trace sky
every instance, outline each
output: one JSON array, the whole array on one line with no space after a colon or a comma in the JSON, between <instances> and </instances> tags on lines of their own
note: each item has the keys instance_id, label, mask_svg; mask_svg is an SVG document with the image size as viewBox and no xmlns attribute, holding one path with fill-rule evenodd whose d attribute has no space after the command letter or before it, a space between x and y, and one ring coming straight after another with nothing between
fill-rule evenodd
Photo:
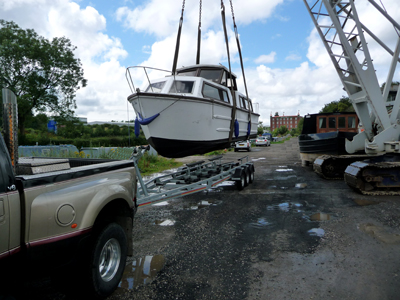
<instances>
[{"instance_id":1,"label":"sky","mask_svg":"<svg viewBox=\"0 0 400 300\"><path fill-rule=\"evenodd\" d=\"M23 29L31 28L48 39L65 35L76 47L75 56L81 60L88 86L77 91L76 100L77 105L76 116L88 118L88 122L101 121L124 121L135 118L134 111L126 99L131 93L125 76L127 66L145 66L168 70L172 69L178 27L183 1L172 0L0 0L0 19L16 22ZM347 95L328 55L318 35L302 0L233 0L233 9L239 35L249 96L256 105L264 126L269 126L270 114L290 115L318 113L324 105ZM201 63L228 65L220 11L220 1L202 0L202 21ZM197 33L199 17L199 1L186 0L185 6L178 67L195 65ZM365 0L359 0L359 15L362 22L390 45L394 47L397 35L392 26L381 18L374 8ZM234 32L229 1L225 1L232 71L238 76L239 91L245 92ZM390 59L375 43L370 42L370 49L379 82L385 81ZM400 20L400 6L397 0L379 0L395 20ZM135 70L132 74L135 86L143 86L143 75ZM396 71L395 80L399 81L400 73ZM151 77L160 75L153 73Z\"/></svg>"}]
</instances>

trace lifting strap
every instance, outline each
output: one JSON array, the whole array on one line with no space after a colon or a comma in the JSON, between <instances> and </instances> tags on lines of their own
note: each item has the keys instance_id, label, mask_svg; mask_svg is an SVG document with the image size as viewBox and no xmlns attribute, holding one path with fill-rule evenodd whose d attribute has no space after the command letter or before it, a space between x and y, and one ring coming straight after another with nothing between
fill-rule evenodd
<instances>
[{"instance_id":1,"label":"lifting strap","mask_svg":"<svg viewBox=\"0 0 400 300\"><path fill-rule=\"evenodd\" d=\"M202 4L202 0L200 0L199 7L199 19L198 32L197 47L196 64L200 64L200 57L201 39L201 22Z\"/></svg>"},{"instance_id":2,"label":"lifting strap","mask_svg":"<svg viewBox=\"0 0 400 300\"><path fill-rule=\"evenodd\" d=\"M180 41L182 27L183 21L183 16L185 5L185 0L183 0L182 7L181 15L179 23L177 38L175 50L174 61L173 60L172 74L173 76L176 72L176 70L179 53Z\"/></svg>"},{"instance_id":3,"label":"lifting strap","mask_svg":"<svg viewBox=\"0 0 400 300\"><path fill-rule=\"evenodd\" d=\"M250 105L252 106L251 100L249 99L247 87L245 74L244 70L243 61L242 57L240 44L238 31L237 28L235 21L235 19L233 7L232 0L230 0L231 11L232 15L233 22L235 34L238 50L240 61L242 72L244 84L246 95L246 97L249 103L248 112L248 119L250 123L250 128L251 126L251 116Z\"/></svg>"},{"instance_id":4,"label":"lifting strap","mask_svg":"<svg viewBox=\"0 0 400 300\"><path fill-rule=\"evenodd\" d=\"M235 94L233 88L233 82L231 72L230 56L229 49L229 45L226 27L225 14L225 7L223 1L224 0L221 0L221 14L224 32L226 46L227 50L227 54L229 69L229 77L231 85L231 91L233 102L233 104L231 116L231 122L229 136L229 142L232 142L232 138L234 130L235 119L236 113L236 99Z\"/></svg>"}]
</instances>

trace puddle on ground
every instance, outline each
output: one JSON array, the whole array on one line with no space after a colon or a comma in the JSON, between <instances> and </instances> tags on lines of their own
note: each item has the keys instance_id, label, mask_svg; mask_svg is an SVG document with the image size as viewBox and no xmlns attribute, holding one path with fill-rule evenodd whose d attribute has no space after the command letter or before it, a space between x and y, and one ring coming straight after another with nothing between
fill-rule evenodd
<instances>
[{"instance_id":1,"label":"puddle on ground","mask_svg":"<svg viewBox=\"0 0 400 300\"><path fill-rule=\"evenodd\" d=\"M353 199L354 202L360 206L362 206L375 205L380 203L380 201L376 201L361 199Z\"/></svg>"},{"instance_id":2,"label":"puddle on ground","mask_svg":"<svg viewBox=\"0 0 400 300\"><path fill-rule=\"evenodd\" d=\"M262 158L264 157L260 158L253 158L252 161L255 161L264 160L267 158Z\"/></svg>"},{"instance_id":3,"label":"puddle on ground","mask_svg":"<svg viewBox=\"0 0 400 300\"><path fill-rule=\"evenodd\" d=\"M132 289L138 286L150 283L165 266L165 257L162 255L155 255L153 256L146 256L133 261L132 263L125 268L121 282L119 284L119 288L126 289Z\"/></svg>"},{"instance_id":4,"label":"puddle on ground","mask_svg":"<svg viewBox=\"0 0 400 300\"><path fill-rule=\"evenodd\" d=\"M216 206L222 203L222 201L220 200L203 200L199 202L194 202L185 203L183 204L184 208L184 209L191 210L196 210L211 206Z\"/></svg>"},{"instance_id":5,"label":"puddle on ground","mask_svg":"<svg viewBox=\"0 0 400 300\"><path fill-rule=\"evenodd\" d=\"M163 202L159 202L152 205L154 206L165 206L170 204L166 201L161 201Z\"/></svg>"},{"instance_id":6,"label":"puddle on ground","mask_svg":"<svg viewBox=\"0 0 400 300\"><path fill-rule=\"evenodd\" d=\"M160 173L154 173L150 175L143 177L143 181L146 182L147 182L161 176L168 175L172 173L179 171L177 170L179 169L176 168L172 169L166 170Z\"/></svg>"},{"instance_id":7,"label":"puddle on ground","mask_svg":"<svg viewBox=\"0 0 400 300\"><path fill-rule=\"evenodd\" d=\"M225 181L215 186L215 188L218 187L228 187L235 186L236 182L235 184L235 181Z\"/></svg>"},{"instance_id":8,"label":"puddle on ground","mask_svg":"<svg viewBox=\"0 0 400 300\"><path fill-rule=\"evenodd\" d=\"M262 217L263 218L258 218L257 222L251 223L250 222L250 226L254 228L261 229L266 227L270 225L272 225L272 223L267 221L266 218Z\"/></svg>"},{"instance_id":9,"label":"puddle on ground","mask_svg":"<svg viewBox=\"0 0 400 300\"><path fill-rule=\"evenodd\" d=\"M154 223L154 225L165 226L172 226L176 223L174 222L176 221L167 219L165 220L156 220Z\"/></svg>"},{"instance_id":10,"label":"puddle on ground","mask_svg":"<svg viewBox=\"0 0 400 300\"><path fill-rule=\"evenodd\" d=\"M307 187L307 184L305 183L297 183L295 186L295 188L303 189Z\"/></svg>"},{"instance_id":11,"label":"puddle on ground","mask_svg":"<svg viewBox=\"0 0 400 300\"><path fill-rule=\"evenodd\" d=\"M299 203L293 202L286 202L282 203L269 206L267 206L267 210L271 211L272 210L276 210L286 212L292 211L299 212L303 212L300 209L303 205Z\"/></svg>"},{"instance_id":12,"label":"puddle on ground","mask_svg":"<svg viewBox=\"0 0 400 300\"><path fill-rule=\"evenodd\" d=\"M325 235L325 231L321 228L313 228L307 231L307 233L311 236L323 237Z\"/></svg>"},{"instance_id":13,"label":"puddle on ground","mask_svg":"<svg viewBox=\"0 0 400 300\"><path fill-rule=\"evenodd\" d=\"M266 179L269 180L271 181L274 180L287 180L293 178L297 178L297 176L295 175L290 175L288 176L279 176L271 178Z\"/></svg>"},{"instance_id":14,"label":"puddle on ground","mask_svg":"<svg viewBox=\"0 0 400 300\"><path fill-rule=\"evenodd\" d=\"M361 224L360 223L359 228L366 233L374 237L380 241L387 244L400 244L400 235L388 232L382 227L369 223L365 224Z\"/></svg>"},{"instance_id":15,"label":"puddle on ground","mask_svg":"<svg viewBox=\"0 0 400 300\"><path fill-rule=\"evenodd\" d=\"M294 170L292 169L285 169L287 168L283 169L284 168L280 169L276 169L275 171L280 172L290 172Z\"/></svg>"},{"instance_id":16,"label":"puddle on ground","mask_svg":"<svg viewBox=\"0 0 400 300\"><path fill-rule=\"evenodd\" d=\"M311 221L325 221L330 220L332 219L331 215L324 213L317 213L315 214L314 214L309 217Z\"/></svg>"}]
</instances>

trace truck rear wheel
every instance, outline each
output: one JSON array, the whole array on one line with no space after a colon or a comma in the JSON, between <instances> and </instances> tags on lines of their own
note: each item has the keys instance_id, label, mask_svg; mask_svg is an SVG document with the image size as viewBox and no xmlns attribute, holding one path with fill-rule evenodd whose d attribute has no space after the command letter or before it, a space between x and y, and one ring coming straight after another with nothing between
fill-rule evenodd
<instances>
[{"instance_id":1,"label":"truck rear wheel","mask_svg":"<svg viewBox=\"0 0 400 300\"><path fill-rule=\"evenodd\" d=\"M126 262L127 254L127 237L122 227L115 223L110 223L101 231L95 240L89 262L90 262L88 274L89 278L88 292L94 296L101 299L107 297L115 291L122 277Z\"/></svg>"}]
</instances>

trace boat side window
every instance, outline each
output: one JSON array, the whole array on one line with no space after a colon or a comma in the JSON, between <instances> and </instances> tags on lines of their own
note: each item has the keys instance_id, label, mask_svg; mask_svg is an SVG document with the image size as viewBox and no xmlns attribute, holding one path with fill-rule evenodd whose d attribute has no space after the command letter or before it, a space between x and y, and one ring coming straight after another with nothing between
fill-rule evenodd
<instances>
[{"instance_id":1,"label":"boat side window","mask_svg":"<svg viewBox=\"0 0 400 300\"><path fill-rule=\"evenodd\" d=\"M247 109L247 100L243 97L242 96L243 108L246 109Z\"/></svg>"},{"instance_id":2,"label":"boat side window","mask_svg":"<svg viewBox=\"0 0 400 300\"><path fill-rule=\"evenodd\" d=\"M329 117L329 128L336 128L336 117Z\"/></svg>"},{"instance_id":3,"label":"boat side window","mask_svg":"<svg viewBox=\"0 0 400 300\"><path fill-rule=\"evenodd\" d=\"M192 93L194 84L194 81L174 81L170 89L169 93Z\"/></svg>"},{"instance_id":4,"label":"boat side window","mask_svg":"<svg viewBox=\"0 0 400 300\"><path fill-rule=\"evenodd\" d=\"M225 71L223 71L221 82L221 84L227 86L227 75Z\"/></svg>"},{"instance_id":5,"label":"boat side window","mask_svg":"<svg viewBox=\"0 0 400 300\"><path fill-rule=\"evenodd\" d=\"M200 77L210 80L214 82L219 83L220 81L221 74L221 70L210 70L204 69L200 71Z\"/></svg>"},{"instance_id":6,"label":"boat side window","mask_svg":"<svg viewBox=\"0 0 400 300\"><path fill-rule=\"evenodd\" d=\"M160 82L151 83L146 89L145 92L160 93L164 86L166 81L162 81Z\"/></svg>"},{"instance_id":7,"label":"boat side window","mask_svg":"<svg viewBox=\"0 0 400 300\"><path fill-rule=\"evenodd\" d=\"M227 92L224 90L220 90L220 91L222 94L223 101L230 104L230 102Z\"/></svg>"},{"instance_id":8,"label":"boat side window","mask_svg":"<svg viewBox=\"0 0 400 300\"><path fill-rule=\"evenodd\" d=\"M345 119L347 118L343 117L338 117L338 128L346 128L346 121Z\"/></svg>"},{"instance_id":9,"label":"boat side window","mask_svg":"<svg viewBox=\"0 0 400 300\"><path fill-rule=\"evenodd\" d=\"M204 97L210 98L222 101L229 103L229 99L226 91L217 88L208 84L204 84L203 88L203 92L202 92Z\"/></svg>"},{"instance_id":10,"label":"boat side window","mask_svg":"<svg viewBox=\"0 0 400 300\"><path fill-rule=\"evenodd\" d=\"M356 128L356 122L355 117L348 117L348 128Z\"/></svg>"},{"instance_id":11,"label":"boat side window","mask_svg":"<svg viewBox=\"0 0 400 300\"><path fill-rule=\"evenodd\" d=\"M319 128L326 128L326 119L325 117L321 117L320 119L319 117Z\"/></svg>"}]
</instances>

